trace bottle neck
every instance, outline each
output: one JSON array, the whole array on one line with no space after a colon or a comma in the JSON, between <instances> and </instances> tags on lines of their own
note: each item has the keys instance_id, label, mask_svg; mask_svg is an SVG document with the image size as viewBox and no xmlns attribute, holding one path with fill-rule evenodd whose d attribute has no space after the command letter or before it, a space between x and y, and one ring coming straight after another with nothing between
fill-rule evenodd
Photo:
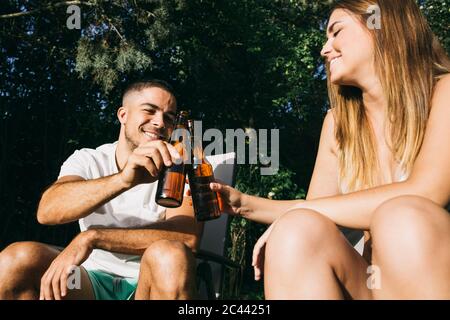
<instances>
[{"instance_id":1,"label":"bottle neck","mask_svg":"<svg viewBox=\"0 0 450 320\"><path fill-rule=\"evenodd\" d=\"M181 111L181 112L177 114L176 123L175 121L174 131L180 130L188 130L188 116L186 112L185 111ZM180 137L184 137L181 140L183 140L186 136L185 132L178 132L180 133L174 135L173 132L171 137L170 142L184 142L180 140Z\"/></svg>"},{"instance_id":2,"label":"bottle neck","mask_svg":"<svg viewBox=\"0 0 450 320\"><path fill-rule=\"evenodd\" d=\"M192 123L190 124L192 125L188 125L190 130L189 129L191 136L190 142L191 140L191 146L192 152L191 152L193 159L192 158L192 162L195 166L195 164L208 163L208 162L205 157L204 154L202 146L202 142L201 138L197 135L194 134Z\"/></svg>"},{"instance_id":3,"label":"bottle neck","mask_svg":"<svg viewBox=\"0 0 450 320\"><path fill-rule=\"evenodd\" d=\"M201 144L197 145L194 142L193 151L193 164L200 164L203 162L205 162L203 150Z\"/></svg>"},{"instance_id":4,"label":"bottle neck","mask_svg":"<svg viewBox=\"0 0 450 320\"><path fill-rule=\"evenodd\" d=\"M186 158L185 147L186 149L185 144L187 143L188 139L188 124L187 126L188 121L187 116L183 113L179 114L178 114L174 130L171 135L170 142L180 154L182 158Z\"/></svg>"}]
</instances>

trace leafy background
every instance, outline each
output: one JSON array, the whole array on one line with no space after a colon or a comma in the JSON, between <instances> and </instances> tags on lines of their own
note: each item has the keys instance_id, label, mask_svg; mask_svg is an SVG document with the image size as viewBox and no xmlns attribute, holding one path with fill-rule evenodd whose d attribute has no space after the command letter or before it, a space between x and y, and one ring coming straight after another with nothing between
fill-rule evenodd
<instances>
[{"instance_id":1,"label":"leafy background","mask_svg":"<svg viewBox=\"0 0 450 320\"><path fill-rule=\"evenodd\" d=\"M160 78L170 82L175 87L181 107L190 109L195 117L204 121L204 128L276 128L280 130L281 169L276 176L261 176L257 165L240 165L237 176L237 188L248 193L276 199L303 198L308 187L317 149L322 120L328 105L324 69L319 53L324 40L324 29L329 12L329 1L273 0L100 0L70 1L2 0L0 14L0 249L15 241L34 240L65 246L79 230L76 224L51 227L39 225L34 217L41 193L56 179L61 163L76 149L97 146L117 139L119 126L115 114L124 85L142 77ZM250 261L253 244L267 227L236 218L230 224L230 237L225 254L244 265L244 273L240 277L241 290L231 290L236 275L227 274L224 297L263 299L262 283L254 282ZM450 7L444 0L419 1L431 24L449 53L450 45L449 29ZM65 11L70 3L81 7L81 29L68 29L65 22L70 15Z\"/></svg>"}]
</instances>

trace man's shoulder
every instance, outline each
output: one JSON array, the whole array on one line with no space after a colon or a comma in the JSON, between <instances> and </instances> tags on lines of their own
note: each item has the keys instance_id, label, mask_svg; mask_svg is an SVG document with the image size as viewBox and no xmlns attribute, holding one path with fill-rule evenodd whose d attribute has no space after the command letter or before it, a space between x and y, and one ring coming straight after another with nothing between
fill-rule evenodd
<instances>
[{"instance_id":1,"label":"man's shoulder","mask_svg":"<svg viewBox=\"0 0 450 320\"><path fill-rule=\"evenodd\" d=\"M95 149L95 152L103 154L110 154L115 152L117 145L117 141L112 143L107 143L100 146Z\"/></svg>"},{"instance_id":2,"label":"man's shoulder","mask_svg":"<svg viewBox=\"0 0 450 320\"><path fill-rule=\"evenodd\" d=\"M107 156L112 156L110 155L114 154L116 148L117 142L112 142L114 143L108 143L101 145L94 149L92 148L82 148L78 150L75 151L75 153L80 153L95 158Z\"/></svg>"},{"instance_id":3,"label":"man's shoulder","mask_svg":"<svg viewBox=\"0 0 450 320\"><path fill-rule=\"evenodd\" d=\"M94 149L90 148L82 148L75 151L63 164L60 171L59 177L67 175L77 175L82 177L85 179L92 179L108 175L113 174L116 167L115 164L115 155L116 143L109 143L100 146Z\"/></svg>"},{"instance_id":4,"label":"man's shoulder","mask_svg":"<svg viewBox=\"0 0 450 320\"><path fill-rule=\"evenodd\" d=\"M75 165L77 164L90 167L91 166L98 167L102 167L106 166L114 160L111 159L115 159L116 142L104 144L94 149L92 148L83 148L75 150L71 156L65 161L64 165Z\"/></svg>"}]
</instances>

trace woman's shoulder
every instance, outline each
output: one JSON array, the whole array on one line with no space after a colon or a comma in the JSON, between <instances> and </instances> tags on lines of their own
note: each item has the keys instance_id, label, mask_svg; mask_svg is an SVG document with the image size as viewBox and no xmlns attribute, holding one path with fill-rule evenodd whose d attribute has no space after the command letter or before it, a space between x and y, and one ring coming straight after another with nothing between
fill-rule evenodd
<instances>
[{"instance_id":1,"label":"woman's shoulder","mask_svg":"<svg viewBox=\"0 0 450 320\"><path fill-rule=\"evenodd\" d=\"M443 117L443 119L448 119L443 115L449 113L450 103L450 74L445 74L447 75L442 76L437 80L435 85L433 89L430 112L430 118L434 114L439 114L439 117Z\"/></svg>"},{"instance_id":2,"label":"woman's shoulder","mask_svg":"<svg viewBox=\"0 0 450 320\"><path fill-rule=\"evenodd\" d=\"M433 94L433 99L438 98L442 95L445 95L450 96L450 73L447 74L442 76L438 78L434 87ZM450 101L450 100L446 100L449 101Z\"/></svg>"},{"instance_id":3,"label":"woman's shoulder","mask_svg":"<svg viewBox=\"0 0 450 320\"><path fill-rule=\"evenodd\" d=\"M325 116L324 123L325 123L334 127L335 123L336 112L335 114L335 108L331 108L329 109L328 109L326 114Z\"/></svg>"},{"instance_id":4,"label":"woman's shoulder","mask_svg":"<svg viewBox=\"0 0 450 320\"><path fill-rule=\"evenodd\" d=\"M335 134L335 121L336 123L335 116L335 112L334 108L327 110L327 112L323 121L322 136L321 138L326 140L326 144L330 147L333 153L333 154L337 155L338 146Z\"/></svg>"}]
</instances>

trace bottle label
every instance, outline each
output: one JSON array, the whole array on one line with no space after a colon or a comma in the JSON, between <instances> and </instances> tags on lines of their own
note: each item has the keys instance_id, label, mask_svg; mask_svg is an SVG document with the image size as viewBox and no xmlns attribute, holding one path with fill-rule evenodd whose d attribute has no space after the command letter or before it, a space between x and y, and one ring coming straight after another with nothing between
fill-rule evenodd
<instances>
[{"instance_id":1,"label":"bottle label","mask_svg":"<svg viewBox=\"0 0 450 320\"><path fill-rule=\"evenodd\" d=\"M182 203L184 190L185 180L184 165L174 165L171 167L169 167L162 171L158 183L156 197L156 202L160 205L167 207L179 207Z\"/></svg>"},{"instance_id":2,"label":"bottle label","mask_svg":"<svg viewBox=\"0 0 450 320\"><path fill-rule=\"evenodd\" d=\"M189 180L194 208L195 213L198 220L206 220L215 218L220 215L220 211L217 196L215 192L210 189L209 184L214 181L213 176L196 176L190 175Z\"/></svg>"}]
</instances>

